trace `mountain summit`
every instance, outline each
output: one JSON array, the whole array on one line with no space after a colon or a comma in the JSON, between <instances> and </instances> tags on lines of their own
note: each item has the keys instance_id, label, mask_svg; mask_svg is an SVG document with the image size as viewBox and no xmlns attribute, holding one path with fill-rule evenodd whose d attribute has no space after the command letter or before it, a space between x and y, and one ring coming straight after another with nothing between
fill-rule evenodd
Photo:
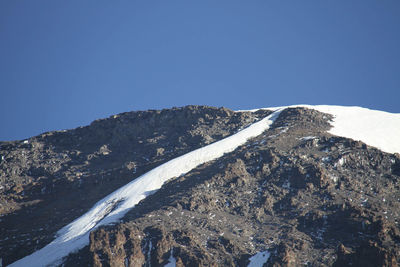
<instances>
[{"instance_id":1,"label":"mountain summit","mask_svg":"<svg viewBox=\"0 0 400 267\"><path fill-rule=\"evenodd\" d=\"M50 132L21 141L0 142L0 253L3 264L11 266L310 266L398 266L400 259L400 115L356 107L298 105L236 112L228 109L200 106L122 113L73 130Z\"/></svg>"}]
</instances>

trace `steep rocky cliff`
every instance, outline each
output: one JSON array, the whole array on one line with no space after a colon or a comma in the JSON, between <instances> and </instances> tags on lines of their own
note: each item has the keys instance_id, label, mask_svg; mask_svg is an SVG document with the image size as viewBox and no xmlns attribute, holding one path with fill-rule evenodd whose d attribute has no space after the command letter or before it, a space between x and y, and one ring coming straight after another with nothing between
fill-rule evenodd
<instances>
[{"instance_id":1,"label":"steep rocky cliff","mask_svg":"<svg viewBox=\"0 0 400 267\"><path fill-rule=\"evenodd\" d=\"M64 259L64 266L164 266L168 264L179 266L247 266L258 252L269 253L264 266L397 266L400 260L400 155L382 152L361 142L328 134L333 116L305 108L289 108L283 110L270 129L235 150L169 181L158 191L147 197L127 213L123 220L115 224L100 227L91 232L89 245ZM63 132L46 133L25 141L1 143L1 220L0 247L4 263L8 264L42 247L51 241L56 231L89 209L97 200L158 165L194 149L221 139L268 115L272 111L242 112L206 107L191 106L170 110L125 113L94 122L90 126Z\"/></svg>"}]
</instances>

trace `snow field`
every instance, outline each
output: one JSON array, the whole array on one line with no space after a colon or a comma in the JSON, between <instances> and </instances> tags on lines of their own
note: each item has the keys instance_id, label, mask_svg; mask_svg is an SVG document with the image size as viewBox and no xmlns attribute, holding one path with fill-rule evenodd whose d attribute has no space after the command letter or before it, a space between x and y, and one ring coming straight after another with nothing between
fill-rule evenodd
<instances>
[{"instance_id":1,"label":"snow field","mask_svg":"<svg viewBox=\"0 0 400 267\"><path fill-rule=\"evenodd\" d=\"M261 108L268 110L280 110L286 108L303 107L316 110L321 112L330 114L334 116L332 127L329 132L334 135L340 136L363 142L370 146L375 147L387 153L400 153L400 113L390 113L382 111L372 110L366 108L345 106L323 105L294 105L290 106L269 108ZM247 111L255 112L257 109Z\"/></svg>"}]
</instances>

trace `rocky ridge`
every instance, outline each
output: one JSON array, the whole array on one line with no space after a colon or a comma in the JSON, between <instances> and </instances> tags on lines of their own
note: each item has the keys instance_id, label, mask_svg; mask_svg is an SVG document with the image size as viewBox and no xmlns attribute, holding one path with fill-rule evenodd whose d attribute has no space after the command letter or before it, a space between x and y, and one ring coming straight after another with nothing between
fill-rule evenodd
<instances>
[{"instance_id":1,"label":"rocky ridge","mask_svg":"<svg viewBox=\"0 0 400 267\"><path fill-rule=\"evenodd\" d=\"M311 110L298 108L285 110L270 130L235 151L213 162L207 163L193 171L166 184L161 190L145 199L126 216L123 223L99 228L91 233L89 247L67 259L67 267L81 262L91 266L165 266L173 255L177 266L247 266L250 257L260 251L268 250L272 254L265 266L397 266L399 258L400 233L398 228L399 208L399 156L385 153L359 142L330 135L325 132L330 128L328 115Z\"/></svg>"},{"instance_id":2,"label":"rocky ridge","mask_svg":"<svg viewBox=\"0 0 400 267\"><path fill-rule=\"evenodd\" d=\"M399 205L400 195L400 155L382 152L361 142L328 134L332 117L314 110L302 108L290 108L284 110L269 130L234 151L214 161L202 165L183 176L171 180L158 191L142 201L126 215L123 221L117 224L101 227L91 233L89 246L68 257L64 266L164 266L173 258L177 266L247 266L251 256L261 251L268 251L271 255L264 266L397 266L400 259ZM23 227L28 227L26 223L11 227L30 214L35 221L38 209L46 219L55 214L48 206L56 197L29 198L31 192L41 191L44 184L20 183L24 189L18 193L13 184L22 179L20 174L11 175L16 166L32 166L32 162L21 163L25 157L9 160L1 166L9 172L2 176L9 191L4 191L2 198L16 204L3 213L1 228L7 230L1 238L2 254L15 259L43 245L51 239L51 234L89 208L94 201L132 179L132 171L137 176L167 160L224 137L271 112L265 111L254 113L237 113L224 109L189 106L181 109L150 112L156 122L164 111L171 119L155 125L168 125L177 121L176 116L182 116L180 130L176 131L176 124L164 132L163 138L147 125L152 117L118 125L118 117L95 122L87 128L73 130L67 134L84 129L88 134L64 140L66 133L52 133L48 138L56 134L58 147L37 152L38 157L58 158L51 154L61 151L70 156L70 151L84 151L84 157L67 168L52 172L63 175L59 186L53 176L33 177L32 181L47 181L57 194L70 195L72 189L82 193L80 200L90 198L81 209L53 220L57 225L39 235L31 228L24 231L34 233L23 241L10 240L11 235L24 237ZM1 155L21 155L25 145L35 145L35 138L25 142L2 143ZM92 174L95 165L100 172L114 166L121 166L109 175ZM67 208L60 201L55 211L66 210L77 205L71 200L78 195L74 193ZM82 175L68 179L67 171L76 172L73 165L85 170ZM36 245L29 244L35 238L43 240ZM97 185L89 182L104 176ZM140 116L134 113L126 113L118 116L134 116ZM116 133L123 133L115 141L111 141ZM37 219L37 227L46 220ZM125 127L139 130L134 134ZM168 143L173 152L168 154ZM25 252L19 252L24 246Z\"/></svg>"},{"instance_id":3,"label":"rocky ridge","mask_svg":"<svg viewBox=\"0 0 400 267\"><path fill-rule=\"evenodd\" d=\"M88 210L97 201L133 179L164 162L232 134L269 113L264 111L256 114L248 113L236 113L228 109L199 106L189 106L180 108L122 113L108 118L95 121L90 125L71 130L46 133L23 141L0 142L0 229L0 253L4 263L8 264L42 247L51 241L58 230Z\"/></svg>"}]
</instances>

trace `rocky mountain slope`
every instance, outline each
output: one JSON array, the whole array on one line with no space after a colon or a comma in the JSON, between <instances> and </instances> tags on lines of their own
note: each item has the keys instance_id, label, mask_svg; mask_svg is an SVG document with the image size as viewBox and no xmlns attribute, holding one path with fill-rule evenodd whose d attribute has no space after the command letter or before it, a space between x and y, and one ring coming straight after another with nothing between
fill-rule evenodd
<instances>
[{"instance_id":1,"label":"rocky mountain slope","mask_svg":"<svg viewBox=\"0 0 400 267\"><path fill-rule=\"evenodd\" d=\"M247 266L263 253L263 259L257 265L274 266L395 266L400 262L400 231L398 223L400 210L400 155L385 152L361 142L330 134L332 115L301 107L283 109L270 128L233 151L199 166L185 174L170 180L158 191L148 196L133 208L117 223L101 226L90 232L88 245L62 259L65 266ZM0 254L6 265L34 252L52 241L57 231L87 211L100 199L162 163L198 148L222 139L271 114L270 109L253 112L234 112L229 109L194 106L168 110L125 113L94 122L89 126L67 131L47 133L22 141L0 143L0 195L1 211Z\"/></svg>"}]
</instances>

